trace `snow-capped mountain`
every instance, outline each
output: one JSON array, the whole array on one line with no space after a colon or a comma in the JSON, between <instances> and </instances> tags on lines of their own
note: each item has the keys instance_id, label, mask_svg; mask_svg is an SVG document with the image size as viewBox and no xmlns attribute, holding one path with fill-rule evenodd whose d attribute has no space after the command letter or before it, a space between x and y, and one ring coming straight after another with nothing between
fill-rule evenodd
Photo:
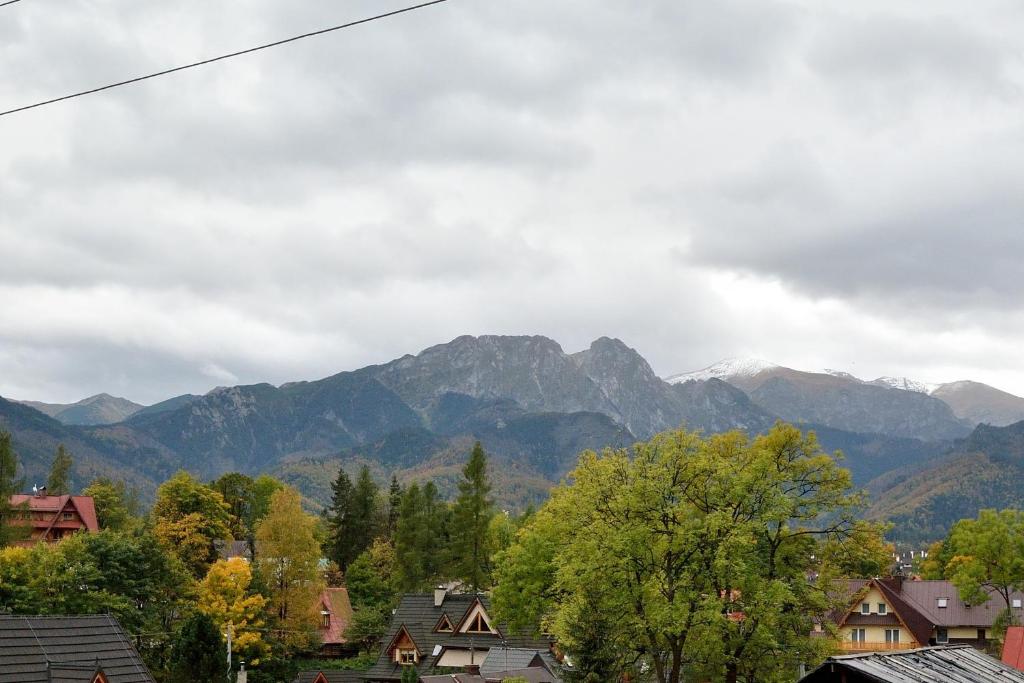
<instances>
[{"instance_id":1,"label":"snow-capped mountain","mask_svg":"<svg viewBox=\"0 0 1024 683\"><path fill-rule=\"evenodd\" d=\"M943 385L936 383L932 383L924 382L904 377L900 377L882 376L869 383L881 386L888 386L888 387L930 395L938 388Z\"/></svg>"},{"instance_id":2,"label":"snow-capped mountain","mask_svg":"<svg viewBox=\"0 0 1024 683\"><path fill-rule=\"evenodd\" d=\"M673 384L683 383L691 380L704 381L712 378L725 380L738 377L751 377L767 370L777 369L778 365L762 359L754 358L730 358L718 362L701 370L673 375L665 378L666 382Z\"/></svg>"}]
</instances>

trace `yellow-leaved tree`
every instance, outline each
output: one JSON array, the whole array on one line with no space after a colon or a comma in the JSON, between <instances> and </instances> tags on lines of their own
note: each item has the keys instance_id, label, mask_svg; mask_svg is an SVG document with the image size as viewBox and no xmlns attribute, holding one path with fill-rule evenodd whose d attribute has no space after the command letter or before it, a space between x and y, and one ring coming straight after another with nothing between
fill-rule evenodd
<instances>
[{"instance_id":1,"label":"yellow-leaved tree","mask_svg":"<svg viewBox=\"0 0 1024 683\"><path fill-rule=\"evenodd\" d=\"M250 591L252 573L247 561L238 556L225 560L219 560L213 564L200 584L198 609L211 618L221 632L225 634L230 627L232 634L232 654L256 666L269 652L269 647L263 640L259 630L265 625L263 611L267 602L264 596Z\"/></svg>"},{"instance_id":2,"label":"yellow-leaved tree","mask_svg":"<svg viewBox=\"0 0 1024 683\"><path fill-rule=\"evenodd\" d=\"M316 519L302 510L300 493L291 488L284 488L275 492L271 498L268 513L256 530L257 566L269 599L268 607L279 642L289 651L308 649L316 641L319 612L316 600L325 586L318 567L321 555L320 545L315 536Z\"/></svg>"}]
</instances>

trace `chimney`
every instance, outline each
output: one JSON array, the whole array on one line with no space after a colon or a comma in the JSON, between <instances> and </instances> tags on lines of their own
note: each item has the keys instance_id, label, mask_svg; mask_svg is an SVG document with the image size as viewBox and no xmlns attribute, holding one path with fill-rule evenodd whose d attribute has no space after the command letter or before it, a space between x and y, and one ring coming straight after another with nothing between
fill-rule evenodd
<instances>
[{"instance_id":1,"label":"chimney","mask_svg":"<svg viewBox=\"0 0 1024 683\"><path fill-rule=\"evenodd\" d=\"M46 496L47 487L45 486L41 486L36 489L36 496L41 498Z\"/></svg>"},{"instance_id":2,"label":"chimney","mask_svg":"<svg viewBox=\"0 0 1024 683\"><path fill-rule=\"evenodd\" d=\"M447 593L447 591L444 586L437 586L434 591L434 606L438 607L442 606Z\"/></svg>"},{"instance_id":3,"label":"chimney","mask_svg":"<svg viewBox=\"0 0 1024 683\"><path fill-rule=\"evenodd\" d=\"M897 568L896 572L892 576L891 582L894 589L897 593L901 593L904 576L902 565L900 564Z\"/></svg>"}]
</instances>

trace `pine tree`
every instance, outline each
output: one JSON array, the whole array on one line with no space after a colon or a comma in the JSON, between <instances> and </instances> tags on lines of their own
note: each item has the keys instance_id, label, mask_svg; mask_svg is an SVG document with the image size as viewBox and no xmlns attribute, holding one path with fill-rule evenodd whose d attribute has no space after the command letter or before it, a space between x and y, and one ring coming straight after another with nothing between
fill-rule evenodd
<instances>
[{"instance_id":1,"label":"pine tree","mask_svg":"<svg viewBox=\"0 0 1024 683\"><path fill-rule=\"evenodd\" d=\"M350 479L344 469L339 468L338 476L332 484L332 500L326 515L329 532L329 545L328 552L332 560L344 571L359 553L353 551L351 527L352 521L353 487Z\"/></svg>"},{"instance_id":2,"label":"pine tree","mask_svg":"<svg viewBox=\"0 0 1024 683\"><path fill-rule=\"evenodd\" d=\"M194 681L222 681L227 675L226 653L222 645L222 638L211 617L198 611L186 620L173 646L170 661L170 673L169 680L173 683L190 683Z\"/></svg>"},{"instance_id":3,"label":"pine tree","mask_svg":"<svg viewBox=\"0 0 1024 683\"><path fill-rule=\"evenodd\" d=\"M423 539L427 532L423 511L423 500L421 490L418 484L414 482L406 490L402 498L395 536L396 574L396 583L401 590L418 590L424 588L428 576L426 568L426 559L423 555Z\"/></svg>"},{"instance_id":4,"label":"pine tree","mask_svg":"<svg viewBox=\"0 0 1024 683\"><path fill-rule=\"evenodd\" d=\"M491 487L487 474L486 456L481 444L477 442L463 471L464 480L459 483L459 494L453 507L451 556L453 574L462 580L473 592L487 587L489 570L488 530L493 513L493 501L488 497Z\"/></svg>"},{"instance_id":5,"label":"pine tree","mask_svg":"<svg viewBox=\"0 0 1024 683\"><path fill-rule=\"evenodd\" d=\"M387 526L386 532L389 538L393 538L397 528L403 490L398 481L396 476L393 475L391 481L389 492Z\"/></svg>"},{"instance_id":6,"label":"pine tree","mask_svg":"<svg viewBox=\"0 0 1024 683\"><path fill-rule=\"evenodd\" d=\"M0 430L0 548L4 547L27 536L30 528L16 525L12 523L16 516L22 513L21 506L16 507L11 505L10 500L12 495L19 493L24 483L22 479L17 479L18 459L13 447L12 437L9 432Z\"/></svg>"},{"instance_id":7,"label":"pine tree","mask_svg":"<svg viewBox=\"0 0 1024 683\"><path fill-rule=\"evenodd\" d=\"M59 444L50 471L46 486L48 494L57 496L70 494L72 486L70 475L70 470L73 463L71 455L68 453L63 444Z\"/></svg>"},{"instance_id":8,"label":"pine tree","mask_svg":"<svg viewBox=\"0 0 1024 683\"><path fill-rule=\"evenodd\" d=\"M378 496L378 487L372 478L368 467L364 465L361 469L353 490L351 511L352 517L352 535L351 539L353 559L370 547L380 527L377 502Z\"/></svg>"}]
</instances>

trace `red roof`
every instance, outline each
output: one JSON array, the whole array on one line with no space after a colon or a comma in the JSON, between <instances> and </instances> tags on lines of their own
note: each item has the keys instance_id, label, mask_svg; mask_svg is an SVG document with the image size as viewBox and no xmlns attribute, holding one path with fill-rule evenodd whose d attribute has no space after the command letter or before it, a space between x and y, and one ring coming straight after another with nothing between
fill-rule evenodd
<instances>
[{"instance_id":1,"label":"red roof","mask_svg":"<svg viewBox=\"0 0 1024 683\"><path fill-rule=\"evenodd\" d=\"M1024 626L1008 626L1005 636L1002 653L1002 662L1019 670L1024 671Z\"/></svg>"},{"instance_id":2,"label":"red roof","mask_svg":"<svg viewBox=\"0 0 1024 683\"><path fill-rule=\"evenodd\" d=\"M322 642L326 644L338 644L345 643L344 632L350 624L353 615L347 589L343 587L325 588L320 597L320 609L331 613L330 625L327 629L321 628Z\"/></svg>"},{"instance_id":3,"label":"red roof","mask_svg":"<svg viewBox=\"0 0 1024 683\"><path fill-rule=\"evenodd\" d=\"M63 526L56 518L58 514L70 508L77 512L87 530L91 532L98 532L99 528L92 496L74 496L70 495L54 496L41 496L29 494L13 494L10 499L10 505L17 506L27 503L30 511L35 512L52 513L53 518L42 520L33 520L32 526L49 528L55 526Z\"/></svg>"}]
</instances>

